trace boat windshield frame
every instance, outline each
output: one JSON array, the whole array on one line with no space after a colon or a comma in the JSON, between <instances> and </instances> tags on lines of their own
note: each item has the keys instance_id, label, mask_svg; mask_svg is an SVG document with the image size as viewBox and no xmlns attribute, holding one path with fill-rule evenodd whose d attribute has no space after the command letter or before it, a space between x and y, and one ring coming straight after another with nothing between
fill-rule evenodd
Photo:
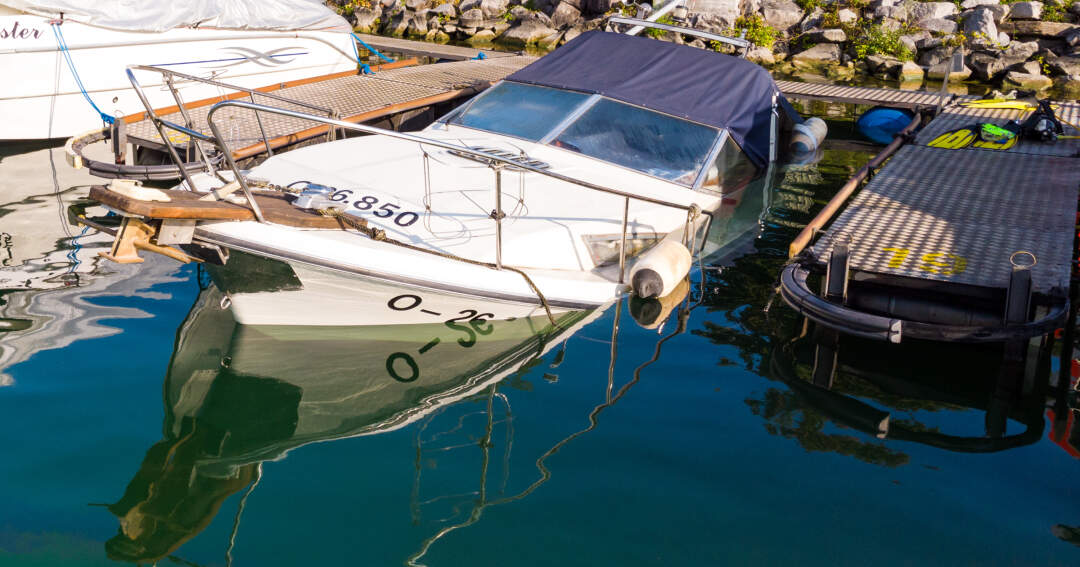
<instances>
[{"instance_id":1,"label":"boat windshield frame","mask_svg":"<svg viewBox=\"0 0 1080 567\"><path fill-rule=\"evenodd\" d=\"M477 101L481 100L504 84L576 93L579 91L527 84L514 81L499 81L484 92L435 121L445 126L453 126L512 138L569 152L578 156L599 161L605 164L696 191L700 189L710 165L724 142L730 138L727 129L705 124L643 106L595 94L579 93L587 97L573 107L540 138L532 139L501 131L488 129L472 125L463 124L461 119L472 110ZM598 103L605 100L614 103L640 109L660 116L709 129L715 133L692 172L687 181L668 178L592 155L557 146L553 142Z\"/></svg>"}]
</instances>

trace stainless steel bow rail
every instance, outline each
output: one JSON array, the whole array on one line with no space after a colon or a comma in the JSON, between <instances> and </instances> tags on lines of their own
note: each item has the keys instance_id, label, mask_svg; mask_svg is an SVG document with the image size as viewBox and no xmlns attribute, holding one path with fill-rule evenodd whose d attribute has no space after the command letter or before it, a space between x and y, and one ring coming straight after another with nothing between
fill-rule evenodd
<instances>
[{"instance_id":1,"label":"stainless steel bow rail","mask_svg":"<svg viewBox=\"0 0 1080 567\"><path fill-rule=\"evenodd\" d=\"M494 172L495 208L491 215L496 227L495 251L497 268L502 269L502 220L505 215L501 207L502 173L504 169L533 173L591 190L623 197L622 231L619 258L619 283L625 283L626 245L630 200L639 201L681 210L687 212L687 225L683 235L684 244L693 250L699 243L693 241L698 215L707 217L705 231L711 224L714 215L696 204L685 205L661 199L633 194L588 182L551 171L545 165L502 153L497 153L411 134L399 132L281 108L236 100L227 100L213 104L207 115L207 122L212 134L208 135L194 129L191 124L181 125L163 119L154 112L131 69L163 71L157 68L137 66L128 69L128 77L165 144L170 156L178 165L183 163L178 152L166 132L170 130L184 134L190 137L206 167L225 184L237 183L258 222L266 221L251 191L249 183L238 166L218 124L214 120L216 114L226 108L231 107L251 110L259 120L259 113L267 113L324 124L332 129L339 128L343 131L383 136L416 143L422 148L428 146L442 149L486 163ZM232 179L227 179L214 168L199 141L206 142L215 146L232 173ZM179 170L189 189L194 191L196 186L188 169L181 166ZM430 187L429 169L425 167L425 186ZM264 133L263 141L269 150L269 142ZM173 88L173 93L179 102L179 96ZM289 99L282 99L289 103L296 103Z\"/></svg>"}]
</instances>

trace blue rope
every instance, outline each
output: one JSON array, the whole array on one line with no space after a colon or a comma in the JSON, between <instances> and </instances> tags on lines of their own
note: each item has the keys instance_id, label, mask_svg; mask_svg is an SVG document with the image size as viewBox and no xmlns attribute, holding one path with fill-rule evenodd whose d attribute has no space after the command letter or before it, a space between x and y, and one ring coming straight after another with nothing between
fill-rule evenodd
<instances>
[{"instance_id":1,"label":"blue rope","mask_svg":"<svg viewBox=\"0 0 1080 567\"><path fill-rule=\"evenodd\" d=\"M485 53L483 52L478 52L477 56L476 56L470 59L475 60L483 60L487 58Z\"/></svg>"},{"instance_id":2,"label":"blue rope","mask_svg":"<svg viewBox=\"0 0 1080 567\"><path fill-rule=\"evenodd\" d=\"M107 124L112 124L116 121L114 117L101 111L99 107L91 99L78 74L72 59L67 45L60 29L61 22L52 22L51 26L57 41L58 46L68 65L74 79L82 94L87 101L100 116L103 121Z\"/></svg>"},{"instance_id":3,"label":"blue rope","mask_svg":"<svg viewBox=\"0 0 1080 567\"><path fill-rule=\"evenodd\" d=\"M358 36L354 33L351 33L352 37L358 42L366 49L380 58L384 61L391 64L394 60L387 57L378 51L367 44ZM359 59L359 55L357 58ZM354 49L355 51L355 44Z\"/></svg>"},{"instance_id":4,"label":"blue rope","mask_svg":"<svg viewBox=\"0 0 1080 567\"><path fill-rule=\"evenodd\" d=\"M360 63L359 65L361 74L365 74L366 75L370 74L374 74L374 72L370 67L369 65L364 63Z\"/></svg>"}]
</instances>

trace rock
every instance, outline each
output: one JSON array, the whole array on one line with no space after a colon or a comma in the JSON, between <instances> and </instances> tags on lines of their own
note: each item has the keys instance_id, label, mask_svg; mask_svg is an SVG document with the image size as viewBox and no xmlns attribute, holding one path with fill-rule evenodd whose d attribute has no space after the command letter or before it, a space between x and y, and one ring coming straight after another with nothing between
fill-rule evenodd
<instances>
[{"instance_id":1,"label":"rock","mask_svg":"<svg viewBox=\"0 0 1080 567\"><path fill-rule=\"evenodd\" d=\"M535 20L528 20L518 23L520 24L509 29L499 36L499 41L510 46L522 48L528 45L533 45L542 39L555 33L556 31Z\"/></svg>"},{"instance_id":2,"label":"rock","mask_svg":"<svg viewBox=\"0 0 1080 567\"><path fill-rule=\"evenodd\" d=\"M388 11L391 11L399 7L403 7L401 0L382 0L378 3L385 9Z\"/></svg>"},{"instance_id":3,"label":"rock","mask_svg":"<svg viewBox=\"0 0 1080 567\"><path fill-rule=\"evenodd\" d=\"M749 49L744 57L749 61L763 65L770 65L775 64L776 60L771 50L763 47L754 46Z\"/></svg>"},{"instance_id":4,"label":"rock","mask_svg":"<svg viewBox=\"0 0 1080 567\"><path fill-rule=\"evenodd\" d=\"M490 30L485 29L477 31L465 41L471 45L484 44L488 44L494 41L496 34Z\"/></svg>"},{"instance_id":5,"label":"rock","mask_svg":"<svg viewBox=\"0 0 1080 567\"><path fill-rule=\"evenodd\" d=\"M580 8L585 12L593 14L605 14L615 6L624 3L620 0L582 0L582 4Z\"/></svg>"},{"instance_id":6,"label":"rock","mask_svg":"<svg viewBox=\"0 0 1080 567\"><path fill-rule=\"evenodd\" d=\"M451 39L449 33L443 30L439 30L435 32L435 36L431 41L442 44L448 43Z\"/></svg>"},{"instance_id":7,"label":"rock","mask_svg":"<svg viewBox=\"0 0 1080 567\"><path fill-rule=\"evenodd\" d=\"M925 34L918 39L916 39L916 44L919 50L931 49L942 45L942 39L931 35L928 31L920 30L919 34Z\"/></svg>"},{"instance_id":8,"label":"rock","mask_svg":"<svg viewBox=\"0 0 1080 567\"><path fill-rule=\"evenodd\" d=\"M481 0L461 0L458 5L459 13L463 13L469 10L474 9L479 9L480 7Z\"/></svg>"},{"instance_id":9,"label":"rock","mask_svg":"<svg viewBox=\"0 0 1080 567\"><path fill-rule=\"evenodd\" d=\"M989 10L993 14L994 18L995 24L1000 24L1006 16L1008 16L1010 10L1009 5L993 4L983 6L983 9Z\"/></svg>"},{"instance_id":10,"label":"rock","mask_svg":"<svg viewBox=\"0 0 1080 567\"><path fill-rule=\"evenodd\" d=\"M412 21L412 14L404 11L393 16L387 24L384 33L396 37L401 37L405 35Z\"/></svg>"},{"instance_id":11,"label":"rock","mask_svg":"<svg viewBox=\"0 0 1080 567\"><path fill-rule=\"evenodd\" d=\"M508 0L481 0L480 5L480 9L486 19L491 19L497 18L507 11L510 1Z\"/></svg>"},{"instance_id":12,"label":"rock","mask_svg":"<svg viewBox=\"0 0 1080 567\"><path fill-rule=\"evenodd\" d=\"M1005 70L1005 66L999 58L985 53L971 53L967 59L967 64L976 78L983 81L988 81L993 79Z\"/></svg>"},{"instance_id":13,"label":"rock","mask_svg":"<svg viewBox=\"0 0 1080 567\"><path fill-rule=\"evenodd\" d=\"M791 0L763 0L761 6L761 11L765 22L779 30L785 30L800 22L803 18L803 12L801 8Z\"/></svg>"},{"instance_id":14,"label":"rock","mask_svg":"<svg viewBox=\"0 0 1080 567\"><path fill-rule=\"evenodd\" d=\"M923 52L919 59L919 64L926 67L932 67L949 60L952 55L954 48L948 47L937 47Z\"/></svg>"},{"instance_id":15,"label":"rock","mask_svg":"<svg viewBox=\"0 0 1080 567\"><path fill-rule=\"evenodd\" d=\"M458 14L457 7L453 4L448 2L437 6L431 10L435 14L444 16L447 18L456 18Z\"/></svg>"},{"instance_id":16,"label":"rock","mask_svg":"<svg viewBox=\"0 0 1080 567\"><path fill-rule=\"evenodd\" d=\"M1035 75L1042 75L1042 69L1039 63L1035 61L1026 61L1028 62L1021 63L1010 68L1010 71L1015 71L1019 73Z\"/></svg>"},{"instance_id":17,"label":"rock","mask_svg":"<svg viewBox=\"0 0 1080 567\"><path fill-rule=\"evenodd\" d=\"M543 49L550 50L558 46L564 35L563 31L555 33L541 39L537 42L537 46Z\"/></svg>"},{"instance_id":18,"label":"rock","mask_svg":"<svg viewBox=\"0 0 1080 567\"><path fill-rule=\"evenodd\" d=\"M1049 78L1040 74L1033 74L1023 73L1016 71L1011 71L1006 74L1003 84L1003 88L1014 88L1026 90L1042 90L1053 86L1053 81Z\"/></svg>"},{"instance_id":19,"label":"rock","mask_svg":"<svg viewBox=\"0 0 1080 567\"><path fill-rule=\"evenodd\" d=\"M492 29L496 36L500 35L512 27L510 23L499 19L501 20L495 20L495 22L491 29Z\"/></svg>"},{"instance_id":20,"label":"rock","mask_svg":"<svg viewBox=\"0 0 1080 567\"><path fill-rule=\"evenodd\" d=\"M975 9L965 17L963 22L964 30L970 37L981 38L995 43L998 35L998 31L991 12L985 9Z\"/></svg>"},{"instance_id":21,"label":"rock","mask_svg":"<svg viewBox=\"0 0 1080 567\"><path fill-rule=\"evenodd\" d=\"M920 22L923 20L942 19L957 14L957 6L951 2L923 2L915 5L911 10L909 16L913 21Z\"/></svg>"},{"instance_id":22,"label":"rock","mask_svg":"<svg viewBox=\"0 0 1080 567\"><path fill-rule=\"evenodd\" d=\"M454 24L448 22L442 25L442 31L448 34L453 34L457 32L459 28Z\"/></svg>"},{"instance_id":23,"label":"rock","mask_svg":"<svg viewBox=\"0 0 1080 567\"><path fill-rule=\"evenodd\" d=\"M557 28L569 27L575 24L581 20L581 11L569 3L564 1L559 3L551 15L551 19L552 27Z\"/></svg>"},{"instance_id":24,"label":"rock","mask_svg":"<svg viewBox=\"0 0 1080 567\"><path fill-rule=\"evenodd\" d=\"M461 16L459 18L459 22L462 27L469 28L477 28L484 27L485 19L481 10L477 8L471 8L462 12Z\"/></svg>"},{"instance_id":25,"label":"rock","mask_svg":"<svg viewBox=\"0 0 1080 567\"><path fill-rule=\"evenodd\" d=\"M704 40L697 38L687 43L688 46L700 49L705 49L706 47Z\"/></svg>"},{"instance_id":26,"label":"rock","mask_svg":"<svg viewBox=\"0 0 1080 567\"><path fill-rule=\"evenodd\" d=\"M1075 47L1080 46L1080 28L1065 31L1064 35L1064 39L1066 43L1069 47Z\"/></svg>"},{"instance_id":27,"label":"rock","mask_svg":"<svg viewBox=\"0 0 1080 567\"><path fill-rule=\"evenodd\" d=\"M1074 1L1069 9L1069 11L1075 15L1080 16L1080 1Z\"/></svg>"},{"instance_id":28,"label":"rock","mask_svg":"<svg viewBox=\"0 0 1080 567\"><path fill-rule=\"evenodd\" d=\"M1070 75L1059 77L1055 82L1058 89L1064 98L1073 99L1080 99L1080 75Z\"/></svg>"},{"instance_id":29,"label":"rock","mask_svg":"<svg viewBox=\"0 0 1080 567\"><path fill-rule=\"evenodd\" d=\"M406 34L411 37L423 37L429 32L426 20L421 17L414 17L410 19L406 29Z\"/></svg>"},{"instance_id":30,"label":"rock","mask_svg":"<svg viewBox=\"0 0 1080 567\"><path fill-rule=\"evenodd\" d=\"M927 70L926 75L928 78L936 80L943 80L948 72L950 62L946 61L932 66ZM968 79L972 74L972 70L965 65L961 70L948 73L950 81L962 81Z\"/></svg>"},{"instance_id":31,"label":"rock","mask_svg":"<svg viewBox=\"0 0 1080 567\"><path fill-rule=\"evenodd\" d=\"M1011 38L1007 33L1003 32L998 32L997 42L1000 47L1008 47L1011 43Z\"/></svg>"},{"instance_id":32,"label":"rock","mask_svg":"<svg viewBox=\"0 0 1080 567\"><path fill-rule=\"evenodd\" d=\"M980 6L995 5L999 5L999 0L964 0L961 5L961 8L964 10L972 9Z\"/></svg>"},{"instance_id":33,"label":"rock","mask_svg":"<svg viewBox=\"0 0 1080 567\"><path fill-rule=\"evenodd\" d=\"M827 29L825 30L817 30L807 33L806 36L807 40L813 43L843 43L847 41L846 33L841 29Z\"/></svg>"},{"instance_id":34,"label":"rock","mask_svg":"<svg viewBox=\"0 0 1080 567\"><path fill-rule=\"evenodd\" d=\"M355 31L362 33L370 33L378 30L376 24L381 14L381 11L373 8L358 8L353 12L356 22L354 27Z\"/></svg>"},{"instance_id":35,"label":"rock","mask_svg":"<svg viewBox=\"0 0 1080 567\"><path fill-rule=\"evenodd\" d=\"M1034 41L1024 42L1017 42L1013 41L1003 53L1003 56L1021 58L1025 60L1029 58L1039 50L1039 43Z\"/></svg>"},{"instance_id":36,"label":"rock","mask_svg":"<svg viewBox=\"0 0 1080 567\"><path fill-rule=\"evenodd\" d=\"M883 18L879 23L880 27L885 30L890 31L897 31L903 29L904 25L899 21L895 19L889 18Z\"/></svg>"},{"instance_id":37,"label":"rock","mask_svg":"<svg viewBox=\"0 0 1080 567\"><path fill-rule=\"evenodd\" d=\"M921 81L924 75L923 68L911 61L903 62L898 78L903 82L912 81Z\"/></svg>"},{"instance_id":38,"label":"rock","mask_svg":"<svg viewBox=\"0 0 1080 567\"><path fill-rule=\"evenodd\" d=\"M1076 75L1080 75L1080 56L1061 56L1048 63L1053 75L1063 75L1067 76Z\"/></svg>"},{"instance_id":39,"label":"rock","mask_svg":"<svg viewBox=\"0 0 1080 567\"><path fill-rule=\"evenodd\" d=\"M1077 29L1079 26L1073 24L1058 22L1034 21L1016 21L1012 22L1006 22L999 26L1001 30L1011 34L1014 38L1018 36L1030 36L1048 38L1054 38L1060 35L1063 39L1071 30Z\"/></svg>"},{"instance_id":40,"label":"rock","mask_svg":"<svg viewBox=\"0 0 1080 567\"><path fill-rule=\"evenodd\" d=\"M907 20L909 16L908 8L904 5L899 5L895 6L883 6L876 8L873 14L875 18L880 19L888 18L903 22Z\"/></svg>"},{"instance_id":41,"label":"rock","mask_svg":"<svg viewBox=\"0 0 1080 567\"><path fill-rule=\"evenodd\" d=\"M563 41L567 42L571 41L582 33L583 33L582 29L576 26L567 30L564 34Z\"/></svg>"},{"instance_id":42,"label":"rock","mask_svg":"<svg viewBox=\"0 0 1080 567\"><path fill-rule=\"evenodd\" d=\"M806 32L819 27L823 24L822 23L824 12L820 7L816 7L813 11L807 14L799 24L799 30L802 32Z\"/></svg>"},{"instance_id":43,"label":"rock","mask_svg":"<svg viewBox=\"0 0 1080 567\"><path fill-rule=\"evenodd\" d=\"M1017 2L1010 5L1010 17L1015 20L1039 20L1041 17L1043 6L1042 2Z\"/></svg>"},{"instance_id":44,"label":"rock","mask_svg":"<svg viewBox=\"0 0 1080 567\"><path fill-rule=\"evenodd\" d=\"M916 27L928 31L949 34L955 33L957 29L957 23L951 20L941 19L926 19L924 20L920 20L916 23Z\"/></svg>"},{"instance_id":45,"label":"rock","mask_svg":"<svg viewBox=\"0 0 1080 567\"><path fill-rule=\"evenodd\" d=\"M414 11L419 11L429 7L432 1L433 0L405 0L404 4L406 8Z\"/></svg>"},{"instance_id":46,"label":"rock","mask_svg":"<svg viewBox=\"0 0 1080 567\"><path fill-rule=\"evenodd\" d=\"M856 21L858 18L858 14L854 11L850 9L845 8L838 11L837 14L838 20L842 23L850 23Z\"/></svg>"},{"instance_id":47,"label":"rock","mask_svg":"<svg viewBox=\"0 0 1080 567\"><path fill-rule=\"evenodd\" d=\"M869 55L865 60L868 70L873 73L883 73L893 75L899 72L904 63L893 57L882 55Z\"/></svg>"},{"instance_id":48,"label":"rock","mask_svg":"<svg viewBox=\"0 0 1080 567\"><path fill-rule=\"evenodd\" d=\"M839 63L841 59L841 48L836 44L829 43L817 45L792 57L792 61L796 68L802 70L818 70L823 67L832 64Z\"/></svg>"}]
</instances>

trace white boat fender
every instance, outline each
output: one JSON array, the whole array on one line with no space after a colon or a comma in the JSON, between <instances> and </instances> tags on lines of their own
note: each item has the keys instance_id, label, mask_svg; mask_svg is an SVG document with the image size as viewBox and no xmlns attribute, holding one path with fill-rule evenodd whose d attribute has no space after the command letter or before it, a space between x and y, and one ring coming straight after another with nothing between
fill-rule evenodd
<instances>
[{"instance_id":1,"label":"white boat fender","mask_svg":"<svg viewBox=\"0 0 1080 567\"><path fill-rule=\"evenodd\" d=\"M670 294L687 275L692 264L691 252L677 239L665 238L652 248L637 258L630 273L631 286L635 294L641 297L662 297Z\"/></svg>"},{"instance_id":2,"label":"white boat fender","mask_svg":"<svg viewBox=\"0 0 1080 567\"><path fill-rule=\"evenodd\" d=\"M822 119L815 117L807 118L802 124L795 124L793 128L791 142L789 148L792 153L811 153L816 151L820 147L826 136L828 129L826 124Z\"/></svg>"},{"instance_id":3,"label":"white boat fender","mask_svg":"<svg viewBox=\"0 0 1080 567\"><path fill-rule=\"evenodd\" d=\"M648 298L632 297L630 301L630 312L635 321L642 327L646 329L655 329L660 327L669 317L672 311L686 298L690 287L688 278L683 278L672 292L659 298Z\"/></svg>"}]
</instances>

